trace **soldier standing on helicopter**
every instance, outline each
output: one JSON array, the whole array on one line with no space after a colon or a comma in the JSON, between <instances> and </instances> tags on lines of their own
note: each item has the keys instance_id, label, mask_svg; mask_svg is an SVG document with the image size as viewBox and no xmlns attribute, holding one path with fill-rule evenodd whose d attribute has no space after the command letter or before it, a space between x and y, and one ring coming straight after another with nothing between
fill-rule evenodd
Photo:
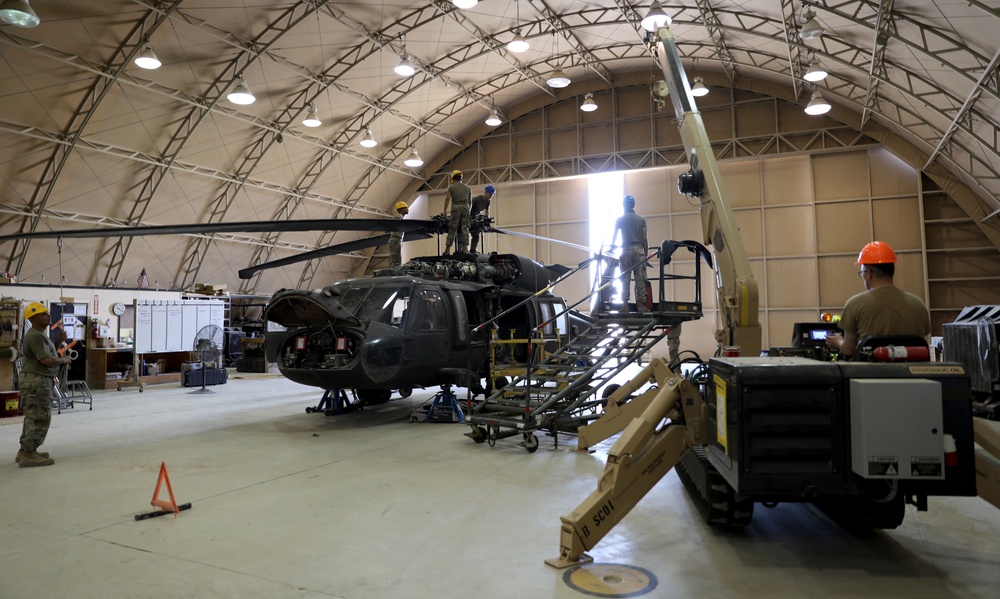
<instances>
[{"instance_id":1,"label":"soldier standing on helicopter","mask_svg":"<svg viewBox=\"0 0 1000 599\"><path fill-rule=\"evenodd\" d=\"M496 196L496 188L492 185L486 185L484 189L484 194L478 195L472 198L470 214L470 220L478 215L482 213L488 216L492 197ZM471 252L476 253L480 238L480 232L477 230L471 234L471 244L470 248Z\"/></svg>"},{"instance_id":2,"label":"soldier standing on helicopter","mask_svg":"<svg viewBox=\"0 0 1000 599\"><path fill-rule=\"evenodd\" d=\"M401 246L403 233L399 231L394 231L390 233L389 244L388 242L390 257L390 267L396 267L401 266ZM408 212L408 206L405 201L400 201L395 204L396 217L393 217L397 220L403 219Z\"/></svg>"},{"instance_id":3,"label":"soldier standing on helicopter","mask_svg":"<svg viewBox=\"0 0 1000 599\"><path fill-rule=\"evenodd\" d=\"M467 253L469 240L470 209L472 189L461 181L463 176L462 171L454 170L451 177L452 182L448 189L445 207L445 213L451 205L451 213L445 247L443 254L448 256L454 241L456 253Z\"/></svg>"}]
</instances>

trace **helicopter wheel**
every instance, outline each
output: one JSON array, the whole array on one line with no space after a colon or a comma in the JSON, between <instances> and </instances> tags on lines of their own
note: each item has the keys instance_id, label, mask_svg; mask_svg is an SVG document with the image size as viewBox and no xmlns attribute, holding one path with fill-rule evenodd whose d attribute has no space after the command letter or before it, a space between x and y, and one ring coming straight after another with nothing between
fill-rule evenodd
<instances>
[{"instance_id":1,"label":"helicopter wheel","mask_svg":"<svg viewBox=\"0 0 1000 599\"><path fill-rule=\"evenodd\" d=\"M533 453L537 450L539 443L537 437L532 433L525 433L523 436L523 443L525 450L529 453Z\"/></svg>"},{"instance_id":2,"label":"helicopter wheel","mask_svg":"<svg viewBox=\"0 0 1000 599\"><path fill-rule=\"evenodd\" d=\"M312 413L315 411L317 411L312 407L307 407L306 406L305 411L307 414Z\"/></svg>"},{"instance_id":3,"label":"helicopter wheel","mask_svg":"<svg viewBox=\"0 0 1000 599\"><path fill-rule=\"evenodd\" d=\"M488 439L488 433L485 427L479 426L473 426L471 431L465 435L479 445Z\"/></svg>"},{"instance_id":4,"label":"helicopter wheel","mask_svg":"<svg viewBox=\"0 0 1000 599\"><path fill-rule=\"evenodd\" d=\"M412 394L412 388L402 388L397 390L400 397L404 399L410 397Z\"/></svg>"}]
</instances>

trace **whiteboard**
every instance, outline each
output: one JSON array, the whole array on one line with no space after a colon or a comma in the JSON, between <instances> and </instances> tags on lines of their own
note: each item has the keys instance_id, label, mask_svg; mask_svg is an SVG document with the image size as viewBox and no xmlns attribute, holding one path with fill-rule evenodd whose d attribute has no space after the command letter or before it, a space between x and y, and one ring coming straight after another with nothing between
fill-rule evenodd
<instances>
[{"instance_id":1,"label":"whiteboard","mask_svg":"<svg viewBox=\"0 0 1000 599\"><path fill-rule=\"evenodd\" d=\"M140 354L149 353L187 351L191 350L196 335L201 328L213 324L221 328L224 326L226 301L218 300L146 300L138 299L134 302L136 315L135 336L135 351Z\"/></svg>"}]
</instances>

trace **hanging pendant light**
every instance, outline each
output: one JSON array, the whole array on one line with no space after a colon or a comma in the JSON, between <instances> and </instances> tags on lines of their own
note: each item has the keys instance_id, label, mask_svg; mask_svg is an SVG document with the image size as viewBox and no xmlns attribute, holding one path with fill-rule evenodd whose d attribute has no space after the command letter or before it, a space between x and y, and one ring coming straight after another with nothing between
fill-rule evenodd
<instances>
[{"instance_id":1,"label":"hanging pendant light","mask_svg":"<svg viewBox=\"0 0 1000 599\"><path fill-rule=\"evenodd\" d=\"M507 49L514 53L521 53L526 51L529 49L529 45L518 29L517 31L516 29L514 38L507 44Z\"/></svg>"},{"instance_id":2,"label":"hanging pendant light","mask_svg":"<svg viewBox=\"0 0 1000 599\"><path fill-rule=\"evenodd\" d=\"M646 31L655 32L661 27L668 26L672 23L672 18L667 15L663 10L659 1L654 0L649 10L646 15L641 21L641 25Z\"/></svg>"},{"instance_id":3,"label":"hanging pendant light","mask_svg":"<svg viewBox=\"0 0 1000 599\"><path fill-rule=\"evenodd\" d=\"M307 116L303 119L302 123L304 126L312 128L319 127L322 123L318 117L317 110L314 105L310 104Z\"/></svg>"},{"instance_id":4,"label":"hanging pendant light","mask_svg":"<svg viewBox=\"0 0 1000 599\"><path fill-rule=\"evenodd\" d=\"M153 70L159 68L162 64L154 52L150 43L146 42L143 50L134 60L134 62L138 67L149 70Z\"/></svg>"},{"instance_id":5,"label":"hanging pendant light","mask_svg":"<svg viewBox=\"0 0 1000 599\"><path fill-rule=\"evenodd\" d=\"M515 30L515 36L507 45L507 49L511 52L516 53L520 53L529 49L529 45L525 38L521 34L520 27ZM515 0L516 24L520 24L518 0Z\"/></svg>"},{"instance_id":6,"label":"hanging pendant light","mask_svg":"<svg viewBox=\"0 0 1000 599\"><path fill-rule=\"evenodd\" d=\"M409 55L404 52L398 65L393 69L397 74L404 77L408 77L414 75L416 71L409 60Z\"/></svg>"},{"instance_id":7,"label":"hanging pendant light","mask_svg":"<svg viewBox=\"0 0 1000 599\"><path fill-rule=\"evenodd\" d=\"M241 78L233 90L227 95L227 99L234 104L243 105L249 105L254 103L255 97L249 89L244 79Z\"/></svg>"},{"instance_id":8,"label":"hanging pendant light","mask_svg":"<svg viewBox=\"0 0 1000 599\"><path fill-rule=\"evenodd\" d=\"M598 106L594 100L592 93L588 92L585 96L584 100L580 107L581 110L585 112L592 112L597 110Z\"/></svg>"},{"instance_id":9,"label":"hanging pendant light","mask_svg":"<svg viewBox=\"0 0 1000 599\"><path fill-rule=\"evenodd\" d=\"M33 28L40 24L40 20L37 15L31 7L28 0L3 0L0 4L0 22L19 27L26 28Z\"/></svg>"},{"instance_id":10,"label":"hanging pendant light","mask_svg":"<svg viewBox=\"0 0 1000 599\"><path fill-rule=\"evenodd\" d=\"M366 127L366 132L363 138L360 142L360 145L367 148L371 148L377 146L377 142L374 137L370 128Z\"/></svg>"},{"instance_id":11,"label":"hanging pendant light","mask_svg":"<svg viewBox=\"0 0 1000 599\"><path fill-rule=\"evenodd\" d=\"M558 89L567 87L572 82L560 68L557 68L547 77L546 82L550 87Z\"/></svg>"},{"instance_id":12,"label":"hanging pendant light","mask_svg":"<svg viewBox=\"0 0 1000 599\"><path fill-rule=\"evenodd\" d=\"M831 111L831 105L822 95L818 90L813 92L810 100L805 109L805 112L810 115L821 115Z\"/></svg>"},{"instance_id":13,"label":"hanging pendant light","mask_svg":"<svg viewBox=\"0 0 1000 599\"><path fill-rule=\"evenodd\" d=\"M702 97L708 94L710 90L704 83L702 77L698 76L693 79L694 84L691 89L691 94L696 97Z\"/></svg>"},{"instance_id":14,"label":"hanging pendant light","mask_svg":"<svg viewBox=\"0 0 1000 599\"><path fill-rule=\"evenodd\" d=\"M464 10L474 8L478 4L478 0L452 0L452 3L458 8Z\"/></svg>"},{"instance_id":15,"label":"hanging pendant light","mask_svg":"<svg viewBox=\"0 0 1000 599\"><path fill-rule=\"evenodd\" d=\"M415 148L411 146L411 152L408 157L404 161L404 165L412 168L416 168L423 165L423 161Z\"/></svg>"},{"instance_id":16,"label":"hanging pendant light","mask_svg":"<svg viewBox=\"0 0 1000 599\"><path fill-rule=\"evenodd\" d=\"M824 80L829 74L826 68L821 65L817 58L813 58L807 71L803 76L804 80L815 83Z\"/></svg>"},{"instance_id":17,"label":"hanging pendant light","mask_svg":"<svg viewBox=\"0 0 1000 599\"><path fill-rule=\"evenodd\" d=\"M808 8L804 16L805 21L798 34L802 40L811 40L819 38L824 34L825 30L818 22L815 18L815 14L811 8Z\"/></svg>"},{"instance_id":18,"label":"hanging pendant light","mask_svg":"<svg viewBox=\"0 0 1000 599\"><path fill-rule=\"evenodd\" d=\"M501 125L503 121L500 117L496 108L493 109L485 121L485 124L492 126L497 126Z\"/></svg>"}]
</instances>

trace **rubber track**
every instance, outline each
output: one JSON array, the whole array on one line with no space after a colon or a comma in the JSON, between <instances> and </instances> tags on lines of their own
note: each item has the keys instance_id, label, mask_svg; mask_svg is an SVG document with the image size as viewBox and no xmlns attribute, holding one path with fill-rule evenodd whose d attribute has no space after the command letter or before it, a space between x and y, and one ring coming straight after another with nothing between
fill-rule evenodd
<instances>
[{"instance_id":1,"label":"rubber track","mask_svg":"<svg viewBox=\"0 0 1000 599\"><path fill-rule=\"evenodd\" d=\"M754 502L748 498L738 496L717 470L709 462L702 447L695 447L688 451L675 468L678 475L698 509L705 522L711 526L728 527L741 527L750 524L753 514Z\"/></svg>"}]
</instances>

